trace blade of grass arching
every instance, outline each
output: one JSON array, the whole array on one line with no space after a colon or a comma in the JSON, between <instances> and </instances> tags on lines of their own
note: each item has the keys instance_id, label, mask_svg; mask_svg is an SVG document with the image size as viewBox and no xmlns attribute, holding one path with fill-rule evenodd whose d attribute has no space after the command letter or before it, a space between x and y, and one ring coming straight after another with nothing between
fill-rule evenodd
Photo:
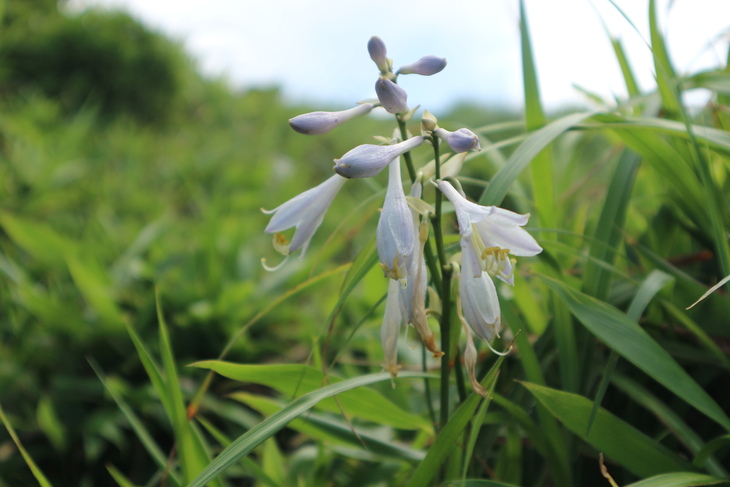
<instances>
[{"instance_id":1,"label":"blade of grass arching","mask_svg":"<svg viewBox=\"0 0 730 487\"><path fill-rule=\"evenodd\" d=\"M497 481L478 479L467 479L465 480L453 481L443 484L447 487L519 487L514 484L511 484Z\"/></svg>"},{"instance_id":2,"label":"blade of grass arching","mask_svg":"<svg viewBox=\"0 0 730 487\"><path fill-rule=\"evenodd\" d=\"M28 453L21 442L14 429L7 418L1 405L0 406L0 419L5 427L14 443L18 449L33 475L41 487L51 487L52 485Z\"/></svg>"},{"instance_id":3,"label":"blade of grass arching","mask_svg":"<svg viewBox=\"0 0 730 487\"><path fill-rule=\"evenodd\" d=\"M171 469L166 456L156 443L152 436L142 422L137 416L132 409L109 383L104 374L95 361L89 359L89 363L107 392L113 399L135 433L145 449L159 467L162 470L167 472L168 477L174 485L181 485L179 476L176 471Z\"/></svg>"},{"instance_id":4,"label":"blade of grass arching","mask_svg":"<svg viewBox=\"0 0 730 487\"><path fill-rule=\"evenodd\" d=\"M191 366L208 369L230 379L246 383L261 384L272 388L290 398L317 390L328 380L335 385L344 380L332 375L327 376L320 370L303 364L272 364L268 365L248 364L238 364L220 361L205 361L192 364ZM379 423L402 428L421 429L430 429L429 421L398 407L377 391L369 388L359 388L347 392L339 396L339 402L348 414ZM340 413L340 408L334 399L325 399L318 404L318 408L331 412Z\"/></svg>"},{"instance_id":5,"label":"blade of grass arching","mask_svg":"<svg viewBox=\"0 0 730 487\"><path fill-rule=\"evenodd\" d=\"M112 465L107 465L106 468L109 473L119 487L138 487L133 483L120 472L117 468Z\"/></svg>"},{"instance_id":6,"label":"blade of grass arching","mask_svg":"<svg viewBox=\"0 0 730 487\"><path fill-rule=\"evenodd\" d=\"M540 276L543 281L563 298L573 314L586 328L608 346L690 405L730 431L730 419L722 409L660 345L644 330L636 322L605 302L599 301L565 285L561 282L546 276Z\"/></svg>"},{"instance_id":7,"label":"blade of grass arching","mask_svg":"<svg viewBox=\"0 0 730 487\"><path fill-rule=\"evenodd\" d=\"M458 408L439 432L437 438L431 446L425 458L416 468L406 487L426 487L434 484L434 479L437 474L442 463L448 458L472 417L483 397L473 392ZM499 369L505 357L500 356L480 384L486 389L492 389L498 375Z\"/></svg>"},{"instance_id":8,"label":"blade of grass arching","mask_svg":"<svg viewBox=\"0 0 730 487\"><path fill-rule=\"evenodd\" d=\"M308 393L296 399L283 409L262 422L237 439L226 448L190 483L188 487L202 487L214 479L251 452L255 448L283 428L292 420L300 416L322 400L355 388L379 382L392 380L389 373L379 373L367 375L345 380ZM425 374L408 372L402 372L395 381L410 378L433 377Z\"/></svg>"},{"instance_id":9,"label":"blade of grass arching","mask_svg":"<svg viewBox=\"0 0 730 487\"><path fill-rule=\"evenodd\" d=\"M694 465L701 468L710 459L714 452L722 448L727 448L730 444L730 435L723 435L712 440L705 445L700 452L698 452L693 462Z\"/></svg>"},{"instance_id":10,"label":"blade of grass arching","mask_svg":"<svg viewBox=\"0 0 730 487\"><path fill-rule=\"evenodd\" d=\"M244 468L251 472L251 475L258 481L270 487L279 487L281 484L276 482L268 476L258 464L250 458L247 457L240 460ZM231 444L231 440L210 422L199 416L195 418L216 441L225 448Z\"/></svg>"},{"instance_id":11,"label":"blade of grass arching","mask_svg":"<svg viewBox=\"0 0 730 487\"><path fill-rule=\"evenodd\" d=\"M188 421L183 397L177 372L177 368L170 342L167 327L162 310L159 293L156 293L156 301L159 330L160 350L165 378L165 392L173 414L168 418L171 422L176 442L179 462L183 478L187 483L204 469L208 461L197 446L193 431Z\"/></svg>"},{"instance_id":12,"label":"blade of grass arching","mask_svg":"<svg viewBox=\"0 0 730 487\"><path fill-rule=\"evenodd\" d=\"M487 395L485 399L481 404L472 422L464 455L462 471L462 481L466 480L469 465L471 461L479 432L483 424L484 420L489 404L491 403L492 395L496 381L492 381L489 389L487 389Z\"/></svg>"},{"instance_id":13,"label":"blade of grass arching","mask_svg":"<svg viewBox=\"0 0 730 487\"><path fill-rule=\"evenodd\" d=\"M422 461L425 455L423 452L399 445L390 441L377 438L361 431L355 436L348 424L318 414L310 411L305 417L292 420L287 427L304 434L308 437L317 440L343 444L361 451L364 445L369 453L390 459L417 462ZM282 402L271 398L250 394L243 392L230 394L230 398L243 403L264 415L272 415L285 406Z\"/></svg>"},{"instance_id":14,"label":"blade of grass arching","mask_svg":"<svg viewBox=\"0 0 730 487\"><path fill-rule=\"evenodd\" d=\"M239 338L243 336L246 331L261 319L287 299L303 290L328 278L346 271L352 266L348 263L327 271L315 276L285 292L272 301L263 309L241 327L236 334L231 337L224 348L219 355L218 360L225 358L230 350ZM211 371L207 376L196 392L188 407L188 417L192 418L196 415L199 405L202 400L204 395L211 383L214 373Z\"/></svg>"},{"instance_id":15,"label":"blade of grass arching","mask_svg":"<svg viewBox=\"0 0 730 487\"><path fill-rule=\"evenodd\" d=\"M126 328L134 345L141 362L164 408L168 418L173 418L173 408L168 396L164 378L159 367L155 362L150 353L130 323L125 323Z\"/></svg>"},{"instance_id":16,"label":"blade of grass arching","mask_svg":"<svg viewBox=\"0 0 730 487\"><path fill-rule=\"evenodd\" d=\"M479 204L486 205L499 205L506 195L511 185L538 154L552 142L566 131L583 122L596 112L581 112L564 116L531 133L510 157L505 166L494 177L480 198Z\"/></svg>"},{"instance_id":17,"label":"blade of grass arching","mask_svg":"<svg viewBox=\"0 0 730 487\"><path fill-rule=\"evenodd\" d=\"M589 257L586 261L583 282L583 292L600 300L605 300L608 296L613 275L610 269L615 261L616 251L623 236L623 229L635 179L640 162L639 156L627 150L623 150L619 156L616 168L608 188L598 221L597 221L593 237L590 241ZM607 266L598 266L597 261L607 264Z\"/></svg>"},{"instance_id":18,"label":"blade of grass arching","mask_svg":"<svg viewBox=\"0 0 730 487\"><path fill-rule=\"evenodd\" d=\"M539 88L524 4L524 0L520 0L520 26L523 78L525 102L525 118L527 131L531 132L545 126L547 120L540 99ZM547 228L557 228L558 213L555 209L554 176L552 156L548 147L534 156L531 165L532 186L534 198L534 204L538 211L538 218L541 226ZM553 238L556 234L548 233L545 238Z\"/></svg>"},{"instance_id":19,"label":"blade of grass arching","mask_svg":"<svg viewBox=\"0 0 730 487\"><path fill-rule=\"evenodd\" d=\"M703 474L691 472L673 472L659 475L634 483L628 485L625 487L695 487L722 484L728 483L728 479L721 479Z\"/></svg>"},{"instance_id":20,"label":"blade of grass arching","mask_svg":"<svg viewBox=\"0 0 730 487\"><path fill-rule=\"evenodd\" d=\"M590 433L587 437L583 437L586 430L589 416L593 405L591 401L578 395L528 383L521 383L571 431L637 476L648 476L675 471L693 471L692 466L662 445L614 415L601 408L597 415Z\"/></svg>"},{"instance_id":21,"label":"blade of grass arching","mask_svg":"<svg viewBox=\"0 0 730 487\"><path fill-rule=\"evenodd\" d=\"M629 97L632 98L638 96L640 93L636 79L627 58L622 44L620 40L614 37L611 42L624 79Z\"/></svg>"},{"instance_id":22,"label":"blade of grass arching","mask_svg":"<svg viewBox=\"0 0 730 487\"><path fill-rule=\"evenodd\" d=\"M676 80L676 76L670 60L662 34L659 29L656 8L656 0L650 0L649 5L649 19L651 47L654 62L656 81L661 98L663 107L669 118L679 118L681 113L681 102L677 88Z\"/></svg>"},{"instance_id":23,"label":"blade of grass arching","mask_svg":"<svg viewBox=\"0 0 730 487\"><path fill-rule=\"evenodd\" d=\"M714 357L719 362L718 365L723 367L730 372L730 359L708 334L693 320L682 310L679 309L669 301L663 300L661 303L662 307L676 319L678 320L680 324L697 338L697 339Z\"/></svg>"},{"instance_id":24,"label":"blade of grass arching","mask_svg":"<svg viewBox=\"0 0 730 487\"><path fill-rule=\"evenodd\" d=\"M627 312L627 316L634 321L638 321L648 304L660 290L664 288L669 283L674 281L673 277L659 270L653 270L640 285L631 303ZM591 426L601 404L617 363L618 356L614 350L612 350L602 376L602 378L595 396L593 409L589 418L586 436L589 434Z\"/></svg>"},{"instance_id":25,"label":"blade of grass arching","mask_svg":"<svg viewBox=\"0 0 730 487\"><path fill-rule=\"evenodd\" d=\"M686 447L692 454L697 455L705 445L704 440L688 426L680 416L671 408L633 380L622 375L615 375L612 379L613 384L633 400L654 414ZM706 467L708 472L719 477L728 477L728 473L716 459L710 457ZM700 468L705 466L694 464Z\"/></svg>"}]
</instances>

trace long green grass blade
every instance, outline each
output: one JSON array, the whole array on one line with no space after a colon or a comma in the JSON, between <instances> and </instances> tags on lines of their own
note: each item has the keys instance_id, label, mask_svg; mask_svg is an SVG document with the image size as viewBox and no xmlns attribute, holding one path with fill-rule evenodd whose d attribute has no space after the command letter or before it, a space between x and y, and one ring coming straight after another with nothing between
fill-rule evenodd
<instances>
[{"instance_id":1,"label":"long green grass blade","mask_svg":"<svg viewBox=\"0 0 730 487\"><path fill-rule=\"evenodd\" d=\"M711 485L715 485L728 482L728 479L721 479L703 474L690 472L673 472L652 477L626 486L627 487L695 487Z\"/></svg>"},{"instance_id":2,"label":"long green grass blade","mask_svg":"<svg viewBox=\"0 0 730 487\"><path fill-rule=\"evenodd\" d=\"M11 438L20 452L33 475L41 487L52 487L52 484L51 484L26 450L21 442L14 429L8 420L1 405L0 406L0 419L7 430Z\"/></svg>"},{"instance_id":3,"label":"long green grass blade","mask_svg":"<svg viewBox=\"0 0 730 487\"><path fill-rule=\"evenodd\" d=\"M475 411L483 398L476 393L472 393L459 407L449 419L445 426L441 429L434 443L429 449L425 459L419 464L409 481L406 487L426 487L433 484L434 478L443 462L452 454L456 443L473 417ZM500 366L504 360L504 356L500 356L480 384L489 391L496 380Z\"/></svg>"},{"instance_id":4,"label":"long green grass blade","mask_svg":"<svg viewBox=\"0 0 730 487\"><path fill-rule=\"evenodd\" d=\"M541 276L544 281L561 296L577 319L596 336L611 348L692 406L730 431L730 418L717 404L665 350L654 340L634 321L610 305L590 297L552 278Z\"/></svg>"},{"instance_id":5,"label":"long green grass blade","mask_svg":"<svg viewBox=\"0 0 730 487\"><path fill-rule=\"evenodd\" d=\"M355 388L391 379L390 374L384 373L377 373L358 377L327 386L304 395L295 400L286 407L256 426L240 437L224 450L190 483L188 487L202 487L220 475L228 468L250 453L255 448L288 424L292 420L300 416L322 400ZM401 380L407 378L424 377L424 374L403 372L396 380Z\"/></svg>"},{"instance_id":6,"label":"long green grass blade","mask_svg":"<svg viewBox=\"0 0 730 487\"><path fill-rule=\"evenodd\" d=\"M692 463L698 467L703 467L713 454L715 452L722 448L726 448L730 447L730 435L723 435L708 442L696 456Z\"/></svg>"},{"instance_id":7,"label":"long green grass blade","mask_svg":"<svg viewBox=\"0 0 730 487\"><path fill-rule=\"evenodd\" d=\"M174 485L181 485L179 476L176 471L169 469L168 460L166 456L156 443L152 435L131 408L118 393L115 388L110 385L103 372L94 361L90 361L90 365L106 390L115 402L127 420L140 441L147 452L157 464L161 470L166 470L169 478Z\"/></svg>"},{"instance_id":8,"label":"long green grass blade","mask_svg":"<svg viewBox=\"0 0 730 487\"><path fill-rule=\"evenodd\" d=\"M327 376L320 370L305 365L293 364L281 364L261 365L241 364L219 361L203 361L191 365L193 366L208 369L230 379L246 383L253 383L265 385L292 399L303 394L313 392L329 382L335 384L344 380L331 374ZM349 414L359 418L405 429L430 429L430 423L417 415L404 411L373 389L359 388L347 392L338 396L339 406L334 399L325 399L318 404L318 408L331 412L337 413L341 411L339 405Z\"/></svg>"},{"instance_id":9,"label":"long green grass blade","mask_svg":"<svg viewBox=\"0 0 730 487\"><path fill-rule=\"evenodd\" d=\"M293 419L287 427L300 432L311 438L323 441L345 445L361 450L364 446L368 453L379 456L386 459L416 462L423 460L425 453L396 443L381 439L360 431L354 434L350 425L344 422L320 415L311 411L305 417ZM281 409L284 405L279 401L264 397L241 392L232 394L231 398L241 402L265 415L272 415Z\"/></svg>"},{"instance_id":10,"label":"long green grass blade","mask_svg":"<svg viewBox=\"0 0 730 487\"><path fill-rule=\"evenodd\" d=\"M654 60L655 74L659 92L662 100L663 107L670 118L678 118L681 114L681 102L678 91L676 81L676 76L670 60L662 34L659 29L656 8L656 0L650 0L649 5L649 15L651 48Z\"/></svg>"},{"instance_id":11,"label":"long green grass blade","mask_svg":"<svg viewBox=\"0 0 730 487\"><path fill-rule=\"evenodd\" d=\"M564 116L533 132L529 136L515 151L501 170L497 173L481 196L479 203L483 205L499 205L503 200L512 184L539 153L552 142L566 131L583 122L594 114L594 112L581 112Z\"/></svg>"},{"instance_id":12,"label":"long green grass blade","mask_svg":"<svg viewBox=\"0 0 730 487\"><path fill-rule=\"evenodd\" d=\"M589 434L584 439L598 450L636 475L644 477L674 471L691 471L692 467L678 456L646 435L604 409L600 409ZM583 437L587 429L588 421L593 406L592 401L578 395L528 383L522 384L542 403L570 430L577 435Z\"/></svg>"}]
</instances>

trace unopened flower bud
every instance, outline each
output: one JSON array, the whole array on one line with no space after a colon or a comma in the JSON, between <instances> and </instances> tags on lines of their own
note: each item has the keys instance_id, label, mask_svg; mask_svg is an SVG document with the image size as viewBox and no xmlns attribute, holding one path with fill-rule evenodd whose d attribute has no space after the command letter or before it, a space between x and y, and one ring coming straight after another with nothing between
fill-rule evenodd
<instances>
[{"instance_id":1,"label":"unopened flower bud","mask_svg":"<svg viewBox=\"0 0 730 487\"><path fill-rule=\"evenodd\" d=\"M289 120L289 124L296 132L308 135L313 135L322 134L351 119L369 113L375 105L371 103L364 103L353 108L347 110L332 112L327 112L321 111L308 113L300 115Z\"/></svg>"},{"instance_id":2,"label":"unopened flower bud","mask_svg":"<svg viewBox=\"0 0 730 487\"><path fill-rule=\"evenodd\" d=\"M386 111L393 114L405 113L409 111L407 104L407 94L405 90L392 81L384 77L380 77L377 81L375 87L376 93L381 104Z\"/></svg>"},{"instance_id":3,"label":"unopened flower bud","mask_svg":"<svg viewBox=\"0 0 730 487\"><path fill-rule=\"evenodd\" d=\"M421 58L416 62L402 66L398 69L397 74L417 74L425 76L430 76L443 70L447 63L446 59L432 55L428 55Z\"/></svg>"},{"instance_id":4,"label":"unopened flower bud","mask_svg":"<svg viewBox=\"0 0 730 487\"><path fill-rule=\"evenodd\" d=\"M437 118L433 115L427 110L425 110L422 116L421 125L423 131L430 132L435 131L438 127Z\"/></svg>"},{"instance_id":5,"label":"unopened flower bud","mask_svg":"<svg viewBox=\"0 0 730 487\"><path fill-rule=\"evenodd\" d=\"M368 42L367 47L370 56L380 70L380 71L384 73L389 71L389 64L387 58L387 52L386 47L382 39L377 36L372 36Z\"/></svg>"},{"instance_id":6,"label":"unopened flower bud","mask_svg":"<svg viewBox=\"0 0 730 487\"><path fill-rule=\"evenodd\" d=\"M480 150L480 148L478 136L471 131L465 128L461 128L454 132L451 132L441 128L434 130L433 133L443 140L457 153L470 151L471 150Z\"/></svg>"},{"instance_id":7,"label":"unopened flower bud","mask_svg":"<svg viewBox=\"0 0 730 487\"><path fill-rule=\"evenodd\" d=\"M425 139L421 136L417 136L397 144L382 146L370 144L360 145L349 151L339 159L335 159L335 164L334 169L336 173L346 178L364 178L376 175L392 161L404 153L409 151L423 143Z\"/></svg>"}]
</instances>

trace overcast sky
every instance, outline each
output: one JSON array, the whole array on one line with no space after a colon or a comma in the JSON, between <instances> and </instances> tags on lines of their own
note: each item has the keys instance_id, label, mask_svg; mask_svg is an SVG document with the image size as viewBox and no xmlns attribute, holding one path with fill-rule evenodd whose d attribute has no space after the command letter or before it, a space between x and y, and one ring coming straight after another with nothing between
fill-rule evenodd
<instances>
[{"instance_id":1,"label":"overcast sky","mask_svg":"<svg viewBox=\"0 0 730 487\"><path fill-rule=\"evenodd\" d=\"M71 0L74 8L92 5L122 8L157 29L181 40L205 72L225 76L235 88L280 85L288 99L346 107L361 99L373 97L377 70L367 55L366 44L370 36L378 35L385 41L396 66L409 63L428 53L448 58L448 68L432 78L411 75L398 81L409 92L409 105L420 104L436 113L455 101L465 100L485 104L522 105L522 91L517 0L370 0L355 2L336 0L206 0ZM624 43L643 90L654 86L650 53L643 40L648 38L648 0L614 0L640 30L638 34L607 0L525 0L543 100L549 108L586 101L574 88L574 84L605 96L625 96L625 90L606 30ZM723 64L727 58L730 0L658 0L662 30L667 34L670 54L679 73L685 73Z\"/></svg>"}]
</instances>

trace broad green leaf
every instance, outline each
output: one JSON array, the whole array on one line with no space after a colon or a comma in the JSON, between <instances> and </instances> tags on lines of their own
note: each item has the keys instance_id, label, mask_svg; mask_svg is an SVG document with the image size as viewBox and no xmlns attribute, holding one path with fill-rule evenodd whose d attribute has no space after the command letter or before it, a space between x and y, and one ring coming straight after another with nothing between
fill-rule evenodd
<instances>
[{"instance_id":1,"label":"broad green leaf","mask_svg":"<svg viewBox=\"0 0 730 487\"><path fill-rule=\"evenodd\" d=\"M729 479L721 479L703 474L690 472L675 472L666 474L659 475L631 484L625 487L695 487L711 485L716 485L722 483L727 483Z\"/></svg>"},{"instance_id":2,"label":"broad green leaf","mask_svg":"<svg viewBox=\"0 0 730 487\"><path fill-rule=\"evenodd\" d=\"M262 384L277 390L289 399L317 390L328 382L338 384L343 379L330 375L326 377L322 371L305 365L293 364L283 364L261 365L239 364L221 361L203 361L191 365L193 366L208 369L228 378L242 382ZM423 418L402 410L376 391L368 388L359 388L340 395L337 399L346 413L359 418L404 429L430 429L430 424ZM321 409L336 413L341 412L337 403L334 398L321 401L317 406Z\"/></svg>"},{"instance_id":3,"label":"broad green leaf","mask_svg":"<svg viewBox=\"0 0 730 487\"><path fill-rule=\"evenodd\" d=\"M8 420L1 405L0 406L0 420L3 423L9 434L35 478L37 480L41 487L51 487L51 484L26 450L21 442L14 429Z\"/></svg>"},{"instance_id":4,"label":"broad green leaf","mask_svg":"<svg viewBox=\"0 0 730 487\"><path fill-rule=\"evenodd\" d=\"M711 397L683 370L672 357L635 322L615 308L571 288L559 281L545 276L541 276L544 281L562 297L572 312L581 323L612 349L688 403L730 431L730 419Z\"/></svg>"},{"instance_id":5,"label":"broad green leaf","mask_svg":"<svg viewBox=\"0 0 730 487\"><path fill-rule=\"evenodd\" d=\"M365 447L368 452L389 459L399 459L414 462L423 460L425 453L384 440L375 437L357 430L357 437L352 431L348 424L310 412L305 417L294 419L287 427L299 431L312 438L324 441L334 442L356 448L360 450ZM234 393L230 397L247 405L265 415L272 415L282 408L282 403L273 399L245 393Z\"/></svg>"},{"instance_id":6,"label":"broad green leaf","mask_svg":"<svg viewBox=\"0 0 730 487\"><path fill-rule=\"evenodd\" d=\"M310 409L321 400L346 392L355 388L391 379L390 374L383 373L362 376L336 383L308 393L298 398L281 410L247 432L236 440L213 460L188 487L202 487L215 478L248 454L255 448L283 428L291 421ZM403 372L399 376L397 381L407 378L422 377L427 376L423 374Z\"/></svg>"},{"instance_id":7,"label":"broad green leaf","mask_svg":"<svg viewBox=\"0 0 730 487\"><path fill-rule=\"evenodd\" d=\"M583 439L598 450L636 475L644 477L674 471L692 471L692 466L663 446L622 420L600 407L588 436ZM592 401L578 395L528 383L522 384L572 432L581 437L585 434L593 405Z\"/></svg>"}]
</instances>

